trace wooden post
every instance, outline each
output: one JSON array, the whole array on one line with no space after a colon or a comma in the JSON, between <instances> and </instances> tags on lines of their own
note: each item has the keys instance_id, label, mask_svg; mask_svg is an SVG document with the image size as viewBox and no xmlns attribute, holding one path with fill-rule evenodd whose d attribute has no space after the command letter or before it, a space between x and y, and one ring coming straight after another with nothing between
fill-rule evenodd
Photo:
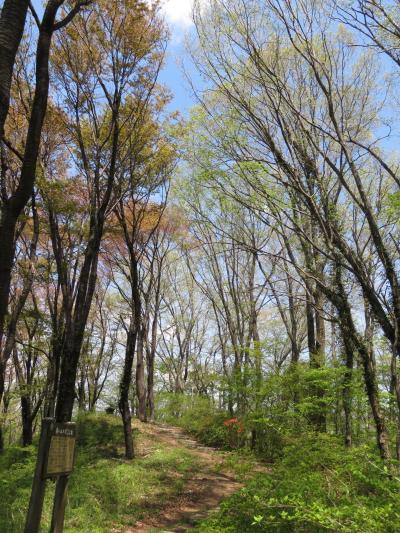
<instances>
[{"instance_id":1,"label":"wooden post","mask_svg":"<svg viewBox=\"0 0 400 533\"><path fill-rule=\"evenodd\" d=\"M57 480L54 498L52 520L50 529L50 533L62 533L63 531L64 520L66 503L67 497L67 488L69 476L67 475L60 475Z\"/></svg>"},{"instance_id":2,"label":"wooden post","mask_svg":"<svg viewBox=\"0 0 400 533\"><path fill-rule=\"evenodd\" d=\"M49 418L43 418L42 423L36 466L33 480L30 501L24 533L38 533L39 531L46 485L46 480L44 476L44 470L46 466L53 420Z\"/></svg>"}]
</instances>

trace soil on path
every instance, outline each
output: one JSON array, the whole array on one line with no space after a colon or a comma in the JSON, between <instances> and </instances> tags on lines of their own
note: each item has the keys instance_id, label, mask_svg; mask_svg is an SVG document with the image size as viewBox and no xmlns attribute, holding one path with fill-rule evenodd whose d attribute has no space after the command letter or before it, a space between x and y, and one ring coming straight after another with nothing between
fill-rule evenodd
<instances>
[{"instance_id":1,"label":"soil on path","mask_svg":"<svg viewBox=\"0 0 400 533\"><path fill-rule=\"evenodd\" d=\"M243 485L235 479L234 474L223 469L224 454L213 448L203 446L188 436L179 428L155 424L140 426L140 431L145 433L151 441L160 441L171 446L185 447L199 459L201 467L188 477L181 495L169 501L163 502L162 507L156 515L145 519L126 529L124 533L179 532L183 532L193 529L198 522L207 517L210 511L216 509L221 501L223 499L240 489Z\"/></svg>"}]
</instances>

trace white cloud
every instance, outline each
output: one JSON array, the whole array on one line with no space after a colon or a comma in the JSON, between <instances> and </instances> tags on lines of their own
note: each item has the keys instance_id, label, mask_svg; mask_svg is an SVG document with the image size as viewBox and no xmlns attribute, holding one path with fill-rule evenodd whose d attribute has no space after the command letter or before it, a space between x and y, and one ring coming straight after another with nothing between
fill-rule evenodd
<instances>
[{"instance_id":1,"label":"white cloud","mask_svg":"<svg viewBox=\"0 0 400 533\"><path fill-rule=\"evenodd\" d=\"M164 12L166 16L167 21L175 26L183 28L189 28L192 24L192 16L193 0L165 0L163 7Z\"/></svg>"}]
</instances>

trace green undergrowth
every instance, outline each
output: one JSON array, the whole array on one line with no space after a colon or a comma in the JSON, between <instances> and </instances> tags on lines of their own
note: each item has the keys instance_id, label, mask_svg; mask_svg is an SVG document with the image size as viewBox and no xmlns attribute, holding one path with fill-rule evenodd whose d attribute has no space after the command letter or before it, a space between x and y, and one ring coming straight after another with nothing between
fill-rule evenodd
<instances>
[{"instance_id":1,"label":"green undergrowth","mask_svg":"<svg viewBox=\"0 0 400 533\"><path fill-rule=\"evenodd\" d=\"M345 449L340 439L330 434L317 434L305 431L293 438L287 433L281 441L282 445L274 462L267 457L268 464L264 463L245 446L233 447L231 431L224 423L227 414L213 412L204 400L185 407L173 405L179 416L177 421L169 411L171 403L161 417L163 422L179 425L207 443L231 449L222 453L222 464L215 466L225 474L229 472L244 484L244 488L222 502L219 509L198 525L198 532L221 533L271 532L394 533L400 531L400 493L399 464L385 466L377 456L374 446L356 446L350 450ZM149 438L135 429L135 440L141 451L140 456L130 463L123 459L123 436L119 418L105 415L86 415L78 420L78 449L75 472L71 477L64 533L103 533L123 531L124 527L134 525L136 521L161 509L164 503L184 491L185 479L202 469L201 461L190 450L179 446L171 447ZM0 533L22 533L29 496L36 451L33 446L25 449L15 447L7 450L0 458ZM48 531L49 526L53 484L49 481L43 515L42 531ZM242 426L234 423L235 431Z\"/></svg>"},{"instance_id":2,"label":"green undergrowth","mask_svg":"<svg viewBox=\"0 0 400 533\"><path fill-rule=\"evenodd\" d=\"M193 396L189 397L181 394L162 393L156 396L157 406L157 419L165 423L177 426L183 429L194 436L203 443L210 446L214 446L222 448L230 448L228 438L228 432L223 422L230 416L224 411L216 411L210 399L199 396Z\"/></svg>"},{"instance_id":3,"label":"green undergrowth","mask_svg":"<svg viewBox=\"0 0 400 533\"><path fill-rule=\"evenodd\" d=\"M254 453L247 449L239 449L237 450L233 450L223 455L221 463L216 466L216 471L225 472L232 472L234 478L240 482L245 482L254 477L255 473L258 469L262 469L262 471L267 471L267 468L260 464Z\"/></svg>"},{"instance_id":4,"label":"green undergrowth","mask_svg":"<svg viewBox=\"0 0 400 533\"><path fill-rule=\"evenodd\" d=\"M225 456L222 469L232 471L236 477L244 483L245 487L222 503L219 510L199 526L198 532L220 533L240 533L262 531L268 532L341 533L396 533L400 531L400 478L394 472L400 472L398 464L388 465L391 475L379 458L373 436L363 435L355 439L356 445L350 451L344 448L343 439L330 433L317 434L311 430L308 421L313 404L305 394L302 400L296 408L272 408L266 413L253 413L237 418L231 418L228 413L217 410L210 400L202 397L187 398L182 395L165 395L158 398L159 416L168 423L180 426L193 434L204 443L231 450ZM258 439L250 452L253 431Z\"/></svg>"},{"instance_id":5,"label":"green undergrowth","mask_svg":"<svg viewBox=\"0 0 400 533\"><path fill-rule=\"evenodd\" d=\"M135 440L147 450L143 455L130 462L125 461L123 457L123 437L120 418L107 415L86 415L78 420L78 444L75 469L69 483L69 498L64 529L64 533L106 533L123 530L124 526L132 525L138 520L162 506L163 502L182 492L186 478L192 470L196 468L196 458L186 449L179 447L171 448L161 443L143 442L143 436L135 430ZM36 447L8 449L0 458L0 533L19 533L23 531L29 497L36 454ZM48 532L54 483L48 481L42 523L42 530Z\"/></svg>"},{"instance_id":6,"label":"green undergrowth","mask_svg":"<svg viewBox=\"0 0 400 533\"><path fill-rule=\"evenodd\" d=\"M359 447L347 452L336 438L328 435L301 437L295 444L285 447L283 457L272 467L270 472L257 474L244 488L223 502L220 509L198 527L198 532L231 533L260 531L271 532L293 532L316 533L320 532L373 533L394 533L400 531L400 480L395 475L391 476L373 451L366 447Z\"/></svg>"}]
</instances>

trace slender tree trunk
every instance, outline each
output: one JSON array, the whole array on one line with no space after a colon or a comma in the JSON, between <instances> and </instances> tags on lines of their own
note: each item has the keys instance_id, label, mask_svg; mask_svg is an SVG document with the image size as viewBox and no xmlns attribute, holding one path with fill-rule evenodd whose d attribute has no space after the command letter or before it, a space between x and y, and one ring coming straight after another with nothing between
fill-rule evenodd
<instances>
[{"instance_id":1,"label":"slender tree trunk","mask_svg":"<svg viewBox=\"0 0 400 533\"><path fill-rule=\"evenodd\" d=\"M7 362L5 354L5 319L8 309L8 303L11 275L11 269L13 261L15 249L15 244L14 235L16 222L8 212L9 210L7 206L2 206L2 210L0 224L0 247L1 251L0 272L0 404L4 393L5 375Z\"/></svg>"},{"instance_id":2,"label":"slender tree trunk","mask_svg":"<svg viewBox=\"0 0 400 533\"><path fill-rule=\"evenodd\" d=\"M325 366L325 344L326 340L325 329L325 321L323 317L324 297L320 290L316 289L314 297L315 305L315 329L316 335L315 354L313 354L312 367L320 369ZM326 432L326 411L324 402L325 392L324 387L316 387L316 392L320 405L320 411L316 420L317 427L319 431Z\"/></svg>"},{"instance_id":3,"label":"slender tree trunk","mask_svg":"<svg viewBox=\"0 0 400 533\"><path fill-rule=\"evenodd\" d=\"M321 361L322 359L321 352L323 348L323 340L320 335L323 330L323 326L321 324L323 318L317 317L318 312L311 299L310 288L309 286L306 302L307 333L310 362L310 367L314 369L319 369L321 366ZM313 386L310 389L311 394L319 401L314 407L315 412L310 417L311 422L317 431L326 431L326 419L324 414L321 410L320 399L322 399L324 395L324 391L321 387Z\"/></svg>"},{"instance_id":4,"label":"slender tree trunk","mask_svg":"<svg viewBox=\"0 0 400 533\"><path fill-rule=\"evenodd\" d=\"M380 408L378 386L374 366L372 361L369 357L368 351L363 348L359 352L361 353L366 389L373 416L375 423L377 435L377 443L382 458L386 460L390 459L389 441L386 428L385 422Z\"/></svg>"},{"instance_id":5,"label":"slender tree trunk","mask_svg":"<svg viewBox=\"0 0 400 533\"><path fill-rule=\"evenodd\" d=\"M144 353L144 333L143 328L140 328L139 333L137 344L137 352L136 375L136 392L138 403L138 407L137 412L139 420L143 422L147 422L146 409L146 393L145 376Z\"/></svg>"},{"instance_id":6,"label":"slender tree trunk","mask_svg":"<svg viewBox=\"0 0 400 533\"><path fill-rule=\"evenodd\" d=\"M354 347L347 337L346 331L341 328L341 333L342 341L345 353L345 370L343 378L343 399L344 421L344 442L346 447L348 448L352 446L352 405L353 401L352 386L354 359Z\"/></svg>"},{"instance_id":7,"label":"slender tree trunk","mask_svg":"<svg viewBox=\"0 0 400 533\"><path fill-rule=\"evenodd\" d=\"M57 378L56 365L54 355L54 351L49 359L47 368L46 377L46 383L45 390L46 392L44 406L44 417L48 418L52 418L54 415L56 395L56 386Z\"/></svg>"},{"instance_id":8,"label":"slender tree trunk","mask_svg":"<svg viewBox=\"0 0 400 533\"><path fill-rule=\"evenodd\" d=\"M6 370L5 365L3 369L0 360L0 412L0 416L4 413L5 415L5 412L3 408L3 399L4 401L6 396L5 393L5 378ZM0 419L0 454L4 449L4 432L3 425Z\"/></svg>"},{"instance_id":9,"label":"slender tree trunk","mask_svg":"<svg viewBox=\"0 0 400 533\"><path fill-rule=\"evenodd\" d=\"M85 393L85 378L83 372L82 373L79 380L78 389L78 410L80 411L84 411L85 409L86 402Z\"/></svg>"},{"instance_id":10,"label":"slender tree trunk","mask_svg":"<svg viewBox=\"0 0 400 533\"><path fill-rule=\"evenodd\" d=\"M298 326L295 311L295 304L291 279L288 274L288 285L289 289L288 296L289 311L291 335L290 334L291 346L291 365L297 365L300 357L300 349L298 341Z\"/></svg>"},{"instance_id":11,"label":"slender tree trunk","mask_svg":"<svg viewBox=\"0 0 400 533\"><path fill-rule=\"evenodd\" d=\"M288 303L289 307L290 329L291 352L290 371L294 377L294 382L293 401L296 406L299 402L300 398L298 389L296 376L298 371L298 364L300 357L300 353L301 349L299 344L297 319L295 311L295 302L293 292L293 283L289 274L287 274L288 290Z\"/></svg>"},{"instance_id":12,"label":"slender tree trunk","mask_svg":"<svg viewBox=\"0 0 400 533\"><path fill-rule=\"evenodd\" d=\"M391 393L395 401L395 408L396 416L395 416L397 428L396 437L396 458L400 461L400 381L397 366L397 354L394 352L391 359Z\"/></svg>"},{"instance_id":13,"label":"slender tree trunk","mask_svg":"<svg viewBox=\"0 0 400 533\"><path fill-rule=\"evenodd\" d=\"M21 398L21 405L22 427L22 446L28 446L32 444L33 436L33 426L32 407L30 399L27 395L23 394Z\"/></svg>"},{"instance_id":14,"label":"slender tree trunk","mask_svg":"<svg viewBox=\"0 0 400 533\"><path fill-rule=\"evenodd\" d=\"M376 373L370 352L363 339L358 334L353 320L350 306L343 286L340 277L340 269L337 268L336 276L337 286L334 291L327 291L326 295L330 298L337 310L342 334L343 338L346 342L346 350L350 353L358 353L362 364L366 391L373 417L376 431L377 444L382 459L388 461L390 458L389 440L384 418L381 410L379 398L379 389L376 376Z\"/></svg>"},{"instance_id":15,"label":"slender tree trunk","mask_svg":"<svg viewBox=\"0 0 400 533\"><path fill-rule=\"evenodd\" d=\"M253 344L254 350L256 379L255 388L256 397L255 398L255 411L257 414L260 412L261 404L262 375L262 353L260 345L260 338L259 334L257 321L257 317L255 315L254 319L253 330ZM256 448L258 436L257 428L252 428L251 433L251 449L253 450Z\"/></svg>"},{"instance_id":16,"label":"slender tree trunk","mask_svg":"<svg viewBox=\"0 0 400 533\"><path fill-rule=\"evenodd\" d=\"M156 307L152 323L151 332L151 339L150 346L147 353L147 401L148 417L150 421L154 421L155 413L154 390L154 366L156 350L157 338L157 325L158 313L157 306L158 294L156 297Z\"/></svg>"},{"instance_id":17,"label":"slender tree trunk","mask_svg":"<svg viewBox=\"0 0 400 533\"><path fill-rule=\"evenodd\" d=\"M154 354L152 354L148 360L147 369L147 400L148 420L152 422L154 421L155 415L154 388Z\"/></svg>"},{"instance_id":18,"label":"slender tree trunk","mask_svg":"<svg viewBox=\"0 0 400 533\"><path fill-rule=\"evenodd\" d=\"M133 440L131 412L129 400L131 382L132 380L132 372L135 350L137 334L133 316L132 315L129 329L127 333L127 338L123 373L120 384L119 410L122 418L124 432L125 446L125 457L128 459L134 459L134 447Z\"/></svg>"}]
</instances>

